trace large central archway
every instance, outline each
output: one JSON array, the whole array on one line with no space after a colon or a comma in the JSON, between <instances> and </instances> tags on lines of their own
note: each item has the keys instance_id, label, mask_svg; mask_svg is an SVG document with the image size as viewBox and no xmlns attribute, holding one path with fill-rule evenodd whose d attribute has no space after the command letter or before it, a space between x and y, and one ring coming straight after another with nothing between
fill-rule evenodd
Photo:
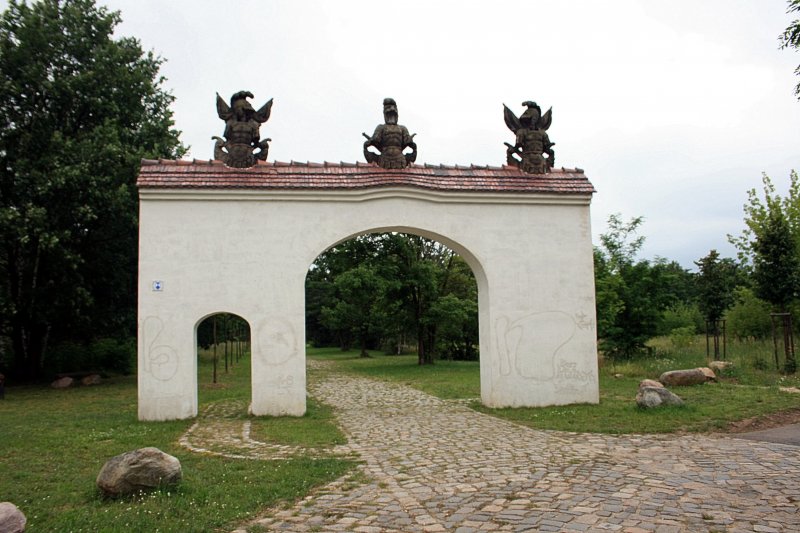
<instances>
[{"instance_id":1,"label":"large central archway","mask_svg":"<svg viewBox=\"0 0 800 533\"><path fill-rule=\"evenodd\" d=\"M219 308L233 309L252 325L252 413L301 415L305 410L305 379L304 282L308 267L320 253L336 244L363 233L397 231L432 238L457 251L472 269L478 282L481 362L481 399L488 406L533 406L598 401L593 272L589 209L593 188L581 171L559 171L539 176L524 175L514 168L411 167L403 170L386 170L369 165L260 164L251 169L231 169L219 163L145 162L140 173L140 253L139 326L159 324L156 342L151 331L139 333L139 417L150 420L191 417L197 413L196 391L181 370L193 348L193 327L199 318ZM166 357L176 372L167 377L153 371L153 360Z\"/></svg>"},{"instance_id":2,"label":"large central archway","mask_svg":"<svg viewBox=\"0 0 800 533\"><path fill-rule=\"evenodd\" d=\"M311 320L312 332L306 331L307 342L315 343L320 332L325 346L335 341L346 351L356 336L363 352L366 348L367 338L371 338L374 347L376 331L384 338L383 349L416 346L420 363L433 361L434 354L440 357L472 358L481 351L478 346L481 336L477 328L481 322L479 313L488 311L485 304L487 289L486 276L477 258L462 245L444 236L423 228L394 226L371 228L344 237L329 245L316 257L309 270L309 276L313 276L318 288L314 302L307 310L307 329ZM436 341L435 327L423 326L424 322L434 320L436 305L445 296L454 298L464 315L449 324L451 328L459 322L464 329L455 341L453 332L443 335L452 344L445 354ZM414 275L421 264L438 271L442 279L437 278L434 271L426 269L426 280L438 279L429 285ZM349 280L344 298L335 297L338 274ZM334 326L326 326L322 309L326 304L330 322L332 313ZM386 322L392 322L394 331L387 331ZM336 313L337 305L343 305L344 312ZM339 247L347 242L351 247ZM447 282L455 280L455 287ZM420 351L421 344L427 348Z\"/></svg>"}]
</instances>

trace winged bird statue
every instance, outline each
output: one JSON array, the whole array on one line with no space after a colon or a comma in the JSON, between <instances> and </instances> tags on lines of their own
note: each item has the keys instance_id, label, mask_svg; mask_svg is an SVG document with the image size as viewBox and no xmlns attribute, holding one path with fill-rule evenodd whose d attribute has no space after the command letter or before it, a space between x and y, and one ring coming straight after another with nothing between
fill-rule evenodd
<instances>
[{"instance_id":1,"label":"winged bird statue","mask_svg":"<svg viewBox=\"0 0 800 533\"><path fill-rule=\"evenodd\" d=\"M541 174L548 172L554 166L554 152L552 148L555 143L550 142L547 132L552 122L552 107L543 115L539 106L534 101L525 101L522 105L528 107L519 118L504 104L504 117L506 125L516 135L515 144L504 143L507 147L507 164L516 166L526 173Z\"/></svg>"},{"instance_id":2,"label":"winged bird statue","mask_svg":"<svg viewBox=\"0 0 800 533\"><path fill-rule=\"evenodd\" d=\"M259 130L261 125L269 119L273 102L272 98L256 112L247 99L254 97L250 91L239 91L232 96L229 105L217 93L216 104L218 115L226 124L224 138L212 137L215 141L214 158L222 161L228 166L238 168L247 168L256 165L258 160L266 160L268 154L270 138L261 140Z\"/></svg>"}]
</instances>

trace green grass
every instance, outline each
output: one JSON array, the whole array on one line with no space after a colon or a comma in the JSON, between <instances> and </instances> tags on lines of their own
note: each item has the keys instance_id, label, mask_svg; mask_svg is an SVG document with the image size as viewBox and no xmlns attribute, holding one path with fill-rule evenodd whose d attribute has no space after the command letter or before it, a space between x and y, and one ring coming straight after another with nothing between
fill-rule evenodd
<instances>
[{"instance_id":1,"label":"green grass","mask_svg":"<svg viewBox=\"0 0 800 533\"><path fill-rule=\"evenodd\" d=\"M684 400L685 405L681 407L667 407L647 410L638 408L634 400L641 377L616 378L601 374L600 381L601 396L599 405L580 404L576 405L537 408L489 409L475 404L477 410L529 426L541 429L616 434L690 432L704 432L724 429L729 423L751 417L788 409L800 407L800 398L780 391L775 387L764 387L717 383L686 387L675 387L670 389Z\"/></svg>"},{"instance_id":2,"label":"green grass","mask_svg":"<svg viewBox=\"0 0 800 533\"><path fill-rule=\"evenodd\" d=\"M301 497L314 487L339 477L352 468L354 462L335 458L295 458L277 461L241 460L194 454L178 446L177 440L193 421L139 422L136 418L136 381L133 376L107 380L99 386L57 390L41 387L8 387L5 400L0 401L0 501L13 501L28 517L28 531L121 532L137 531L188 532L229 531L233 526L282 501L291 501ZM144 446L155 446L177 457L182 463L183 481L176 489L157 491L140 497L117 500L103 500L95 487L95 479L105 461L115 455ZM250 398L249 359L243 360L226 375L220 372L220 384L210 388L210 368L205 353L200 364L200 404L228 398ZM293 429L282 430L281 442L305 445L304 437L292 437L316 431L315 441L321 446L342 439L324 406L315 406L307 418L268 420L276 428L292 424ZM263 419L254 419L254 427Z\"/></svg>"},{"instance_id":3,"label":"green grass","mask_svg":"<svg viewBox=\"0 0 800 533\"><path fill-rule=\"evenodd\" d=\"M728 339L726 359L734 363L733 369L723 373L722 377L733 380L740 384L770 386L800 386L800 373L787 376L776 369L773 340L742 340ZM648 344L655 353L655 357L632 363L648 373L659 375L671 365L677 365L683 368L687 368L707 365L705 336L696 336L688 339L682 338L659 337L651 340ZM779 367L783 366L782 350L779 354ZM624 372L625 363L622 367Z\"/></svg>"},{"instance_id":4,"label":"green grass","mask_svg":"<svg viewBox=\"0 0 800 533\"><path fill-rule=\"evenodd\" d=\"M312 488L345 474L354 464L344 459L300 457L278 461L254 461L193 454L176 445L192 421L140 422L136 420L136 383L134 377L116 377L100 385L58 391L43 387L9 387L0 405L0 501L14 501L28 517L28 531L155 532L226 531L276 503L298 499ZM656 378L664 370L699 366L705 363L705 341L677 346L668 339L655 339L653 357L600 367L601 404L519 409L477 409L535 428L614 433L633 433L716 430L731 421L800 406L800 397L778 391L778 386L798 386L798 377L784 376L753 362L772 354L770 343L729 345L729 355L736 365L720 383L674 389L687 403L686 407L644 411L636 408L633 400L640 378ZM360 359L357 352L343 353L335 349L309 350L310 357L332 361L339 370L410 385L446 399L473 399L479 397L479 365L475 362L438 361L433 367L418 367L415 356L385 356L374 353L372 358ZM157 491L134 499L102 500L95 487L95 479L104 462L112 456L143 446L155 446L181 459L184 480L176 489ZM311 400L305 418L253 418L252 435L259 440L324 449L344 441L327 406ZM202 353L199 368L199 389L201 409L210 402L233 399L246 401L250 396L249 358L231 366L227 375L220 363L218 384L211 384L209 353Z\"/></svg>"},{"instance_id":5,"label":"green grass","mask_svg":"<svg viewBox=\"0 0 800 533\"><path fill-rule=\"evenodd\" d=\"M721 382L689 387L676 387L672 390L686 401L686 406L646 410L637 407L634 400L640 380L647 378L657 379L663 371L707 365L704 339L697 339L691 346L675 347L666 339L655 339L654 356L613 364L602 364L600 371L600 405L589 404L535 408L488 409L475 402L471 403L476 410L540 429L618 434L641 433L701 432L724 429L731 422L784 410L800 408L800 395L781 392L778 386L798 386L800 379L796 376L784 376L771 369L755 369L753 361L762 357L768 343L751 343L729 346L729 359L734 361L733 369L721 374ZM474 399L480 395L478 362L437 361L433 366L418 366L416 356L385 356L374 351L370 359L359 358L357 352L344 352L334 349L309 349L309 356L334 361L339 370L405 384L445 399Z\"/></svg>"},{"instance_id":6,"label":"green grass","mask_svg":"<svg viewBox=\"0 0 800 533\"><path fill-rule=\"evenodd\" d=\"M311 348L306 353L311 357L327 360L335 361L337 369L379 379L387 380L411 386L428 393L446 399L476 398L480 396L480 383L477 362L437 360L434 366L418 366L416 355L382 355L376 351L370 352L371 358L361 358L358 351L343 352L337 348Z\"/></svg>"},{"instance_id":7,"label":"green grass","mask_svg":"<svg viewBox=\"0 0 800 533\"><path fill-rule=\"evenodd\" d=\"M337 426L331 409L313 398L307 397L307 413L302 417L264 417L252 418L251 429L251 438L258 441L320 449L346 443L346 438ZM218 351L218 384L212 383L212 368L213 352L209 350L200 350L201 364L199 368L199 398L200 410L205 405L221 400L235 399L244 401L240 416L244 418L248 417L245 406L248 405L251 395L251 386L250 361L249 357L237 363L230 357L228 372L224 372L224 359L221 351Z\"/></svg>"},{"instance_id":8,"label":"green grass","mask_svg":"<svg viewBox=\"0 0 800 533\"><path fill-rule=\"evenodd\" d=\"M251 438L258 441L289 445L295 445L313 449L328 448L341 444L346 444L347 440L343 433L337 427L331 408L310 397L307 400L307 411L304 417L261 417L255 420L251 427Z\"/></svg>"}]
</instances>

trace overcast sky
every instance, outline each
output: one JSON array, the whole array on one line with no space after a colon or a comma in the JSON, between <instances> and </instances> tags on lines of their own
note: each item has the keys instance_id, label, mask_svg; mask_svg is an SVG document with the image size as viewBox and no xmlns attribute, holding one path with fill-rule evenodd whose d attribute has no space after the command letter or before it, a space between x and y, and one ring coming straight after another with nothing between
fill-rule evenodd
<instances>
[{"instance_id":1,"label":"overcast sky","mask_svg":"<svg viewBox=\"0 0 800 533\"><path fill-rule=\"evenodd\" d=\"M646 217L642 232L647 238L641 258L666 257L688 267L715 247L725 256L736 256L725 234L741 232L746 190L759 186L764 171L785 191L791 169L800 169L800 104L793 94L800 52L778 49L778 36L791 21L786 0L556 1L316 1L98 0L123 15L118 34L139 37L144 48L164 57L165 87L173 93L176 125L193 158L208 159L213 155L212 135L221 135L224 127L215 112L215 92L227 99L238 90L253 91L255 108L274 97L271 120L262 127L262 137L272 137L269 161L363 161L361 132L371 133L382 120L382 98L393 97L398 103L400 122L417 134L418 163L502 165L506 156L503 142L514 140L502 117L503 102L520 114L524 100L535 100L543 109L554 108L550 137L556 144L556 166L583 168L597 190L591 207L594 236L603 233L610 213Z\"/></svg>"}]
</instances>

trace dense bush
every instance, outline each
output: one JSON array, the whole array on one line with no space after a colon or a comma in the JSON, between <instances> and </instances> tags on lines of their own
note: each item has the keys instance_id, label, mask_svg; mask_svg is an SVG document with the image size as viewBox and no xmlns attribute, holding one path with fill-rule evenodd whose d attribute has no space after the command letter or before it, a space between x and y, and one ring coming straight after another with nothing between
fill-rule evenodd
<instances>
[{"instance_id":1,"label":"dense bush","mask_svg":"<svg viewBox=\"0 0 800 533\"><path fill-rule=\"evenodd\" d=\"M89 343L64 342L50 349L47 358L47 371L51 376L56 374L78 372L109 372L121 374L131 374L135 368L136 354L136 345L134 339L121 340L109 338L102 338Z\"/></svg>"},{"instance_id":2,"label":"dense bush","mask_svg":"<svg viewBox=\"0 0 800 533\"><path fill-rule=\"evenodd\" d=\"M667 309L662 313L658 328L658 335L670 335L674 330L679 329L684 330L688 329L692 334L697 333L701 333L705 331L705 323L701 313L697 305L690 305L681 303Z\"/></svg>"},{"instance_id":3,"label":"dense bush","mask_svg":"<svg viewBox=\"0 0 800 533\"><path fill-rule=\"evenodd\" d=\"M728 334L740 339L749 338L763 338L771 335L771 321L770 316L771 308L768 303L756 297L750 289L740 286L736 291L736 302L730 310L725 315Z\"/></svg>"}]
</instances>

